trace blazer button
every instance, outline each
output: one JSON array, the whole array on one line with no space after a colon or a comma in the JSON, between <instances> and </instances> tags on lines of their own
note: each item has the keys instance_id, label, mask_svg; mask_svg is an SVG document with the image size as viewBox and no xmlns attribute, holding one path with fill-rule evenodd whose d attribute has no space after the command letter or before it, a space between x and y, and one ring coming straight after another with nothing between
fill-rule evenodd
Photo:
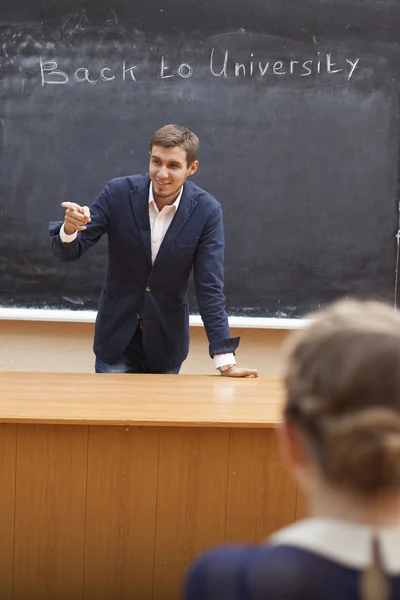
<instances>
[{"instance_id":1,"label":"blazer button","mask_svg":"<svg viewBox=\"0 0 400 600\"><path fill-rule=\"evenodd\" d=\"M152 288L150 287L152 286L147 286L146 289L147 292L150 292Z\"/></svg>"}]
</instances>

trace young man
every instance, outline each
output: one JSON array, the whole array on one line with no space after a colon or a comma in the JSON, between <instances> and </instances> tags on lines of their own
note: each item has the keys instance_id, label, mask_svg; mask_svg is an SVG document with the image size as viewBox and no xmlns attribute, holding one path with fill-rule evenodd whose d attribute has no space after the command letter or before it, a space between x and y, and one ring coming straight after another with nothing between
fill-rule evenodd
<instances>
[{"instance_id":1,"label":"young man","mask_svg":"<svg viewBox=\"0 0 400 600\"><path fill-rule=\"evenodd\" d=\"M108 236L108 268L100 298L95 330L94 349L96 357L96 373L178 373L188 353L189 339L189 317L187 294L192 267L200 311L209 341L209 351L222 375L236 377L257 376L257 370L236 367L234 353L240 338L231 338L223 293L224 237L221 205L211 195L187 180L198 168L197 156L199 141L194 133L178 125L168 125L155 132L150 142L150 161L149 174L122 177L109 182L90 207L64 201L65 215L64 222L50 223L53 252L63 261L76 260L107 232Z\"/></svg>"}]
</instances>

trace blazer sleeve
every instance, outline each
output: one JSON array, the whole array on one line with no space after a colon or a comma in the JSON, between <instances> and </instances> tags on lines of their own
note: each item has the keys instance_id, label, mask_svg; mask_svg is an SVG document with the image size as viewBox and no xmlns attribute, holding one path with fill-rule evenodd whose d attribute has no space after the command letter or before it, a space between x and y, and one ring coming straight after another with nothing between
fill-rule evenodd
<instances>
[{"instance_id":1,"label":"blazer sleeve","mask_svg":"<svg viewBox=\"0 0 400 600\"><path fill-rule=\"evenodd\" d=\"M235 352L239 344L240 337L231 338L227 314L225 309L226 301L223 291L224 283L224 247L225 249L222 209L219 203L207 221L197 246L194 259L194 279L199 308L209 342L209 351L211 358L216 354Z\"/></svg>"},{"instance_id":2,"label":"blazer sleeve","mask_svg":"<svg viewBox=\"0 0 400 600\"><path fill-rule=\"evenodd\" d=\"M86 230L78 232L76 239L69 243L63 243L59 234L63 221L54 222L50 222L48 231L52 241L52 250L55 256L63 262L77 260L100 239L103 234L107 231L110 219L112 195L111 182L109 182L96 198L90 207L90 212L91 220L87 225Z\"/></svg>"}]
</instances>

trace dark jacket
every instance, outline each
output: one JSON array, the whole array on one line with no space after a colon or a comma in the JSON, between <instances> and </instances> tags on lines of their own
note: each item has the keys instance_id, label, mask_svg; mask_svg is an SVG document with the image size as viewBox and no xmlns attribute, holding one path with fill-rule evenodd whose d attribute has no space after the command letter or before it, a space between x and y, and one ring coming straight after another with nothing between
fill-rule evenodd
<instances>
[{"instance_id":1,"label":"dark jacket","mask_svg":"<svg viewBox=\"0 0 400 600\"><path fill-rule=\"evenodd\" d=\"M148 364L153 372L162 372L175 368L187 357L189 342L189 313L187 300L190 272L194 268L194 279L200 311L208 337L210 355L236 351L240 338L230 338L230 334L223 291L224 237L221 205L211 195L189 181L185 182L179 207L166 234L153 266L151 262L151 235L148 206L150 179L148 174L117 178L109 182L90 207L91 221L72 244L64 244L58 235L63 222L49 223L53 252L63 261L75 260L98 241L104 233L108 233L108 267L100 298L95 330L94 353L108 364L117 361L130 341L141 318L143 327L143 349Z\"/></svg>"}]
</instances>

